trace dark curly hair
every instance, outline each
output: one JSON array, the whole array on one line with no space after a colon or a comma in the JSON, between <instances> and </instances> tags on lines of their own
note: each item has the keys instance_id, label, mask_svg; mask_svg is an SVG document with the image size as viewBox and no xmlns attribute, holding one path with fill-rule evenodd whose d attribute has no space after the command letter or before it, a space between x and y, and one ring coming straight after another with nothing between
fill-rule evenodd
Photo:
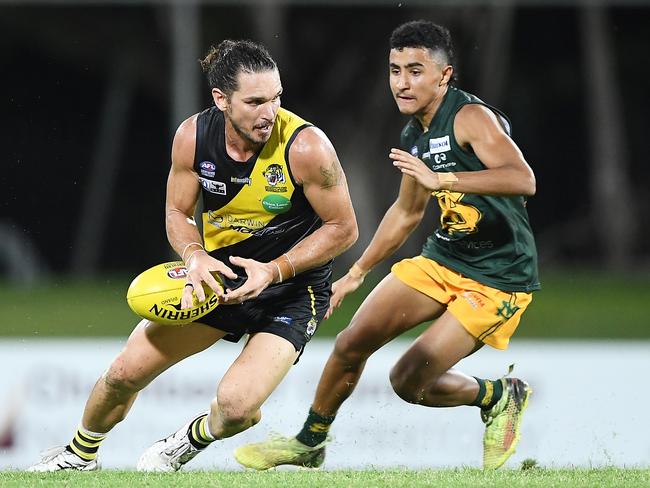
<instances>
[{"instance_id":1,"label":"dark curly hair","mask_svg":"<svg viewBox=\"0 0 650 488\"><path fill-rule=\"evenodd\" d=\"M426 48L430 50L435 54L442 54L445 58L444 62L454 66L456 61L453 43L449 30L443 26L424 20L416 20L407 22L397 27L392 33L390 37L390 49L417 48ZM455 72L450 82L454 82L457 80Z\"/></svg>"},{"instance_id":2,"label":"dark curly hair","mask_svg":"<svg viewBox=\"0 0 650 488\"><path fill-rule=\"evenodd\" d=\"M201 67L206 75L211 88L217 88L225 93L229 98L238 88L237 77L240 72L255 73L277 69L277 65L265 47L250 40L224 40L216 46L212 46L204 59L200 61Z\"/></svg>"}]
</instances>

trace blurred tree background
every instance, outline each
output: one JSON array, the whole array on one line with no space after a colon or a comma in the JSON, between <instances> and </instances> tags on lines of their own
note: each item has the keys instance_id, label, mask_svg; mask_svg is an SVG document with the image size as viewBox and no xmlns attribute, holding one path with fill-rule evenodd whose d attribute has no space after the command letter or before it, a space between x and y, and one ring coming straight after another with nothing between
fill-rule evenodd
<instances>
[{"instance_id":1,"label":"blurred tree background","mask_svg":"<svg viewBox=\"0 0 650 488\"><path fill-rule=\"evenodd\" d=\"M513 123L513 135L537 175L538 191L527 206L537 238L543 287L517 334L526 337L650 337L644 305L650 295L650 255L646 215L650 209L646 111L650 104L650 70L643 60L650 41L650 3L642 1L602 2L539 1L383 2L272 1L246 2L0 0L0 46L4 108L0 111L2 155L0 214L0 335L124 335L135 322L123 298L130 279L145 268L174 258L164 234L164 193L172 134L182 120L212 102L197 61L211 45L225 38L249 38L264 42L278 61L284 86L283 105L321 127L332 139L347 174L362 234L356 246L336 261L335 276L342 274L368 243L383 213L395 198L400 177L386 157L406 119L397 111L388 87L388 38L393 28L407 20L425 18L449 26L457 46L459 86L507 112ZM373 272L368 287L380 279L394 260L416 254L438 219L433 208L420 227L392 260ZM364 293L360 293L322 329L331 333L343 327Z\"/></svg>"}]
</instances>

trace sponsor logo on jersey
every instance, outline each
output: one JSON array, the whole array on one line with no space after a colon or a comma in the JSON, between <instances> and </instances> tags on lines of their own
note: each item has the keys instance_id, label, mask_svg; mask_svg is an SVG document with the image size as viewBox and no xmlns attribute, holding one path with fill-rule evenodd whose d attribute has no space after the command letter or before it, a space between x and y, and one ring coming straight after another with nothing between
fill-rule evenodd
<instances>
[{"instance_id":1,"label":"sponsor logo on jersey","mask_svg":"<svg viewBox=\"0 0 650 488\"><path fill-rule=\"evenodd\" d=\"M268 212L274 214L278 214L285 213L289 211L292 205L291 201L284 196L275 194L270 194L272 195L267 195L263 198L262 203L263 208Z\"/></svg>"},{"instance_id":2,"label":"sponsor logo on jersey","mask_svg":"<svg viewBox=\"0 0 650 488\"><path fill-rule=\"evenodd\" d=\"M203 176L211 177L215 177L216 166L213 162L209 161L204 161L199 164L200 172Z\"/></svg>"},{"instance_id":3,"label":"sponsor logo on jersey","mask_svg":"<svg viewBox=\"0 0 650 488\"><path fill-rule=\"evenodd\" d=\"M290 326L291 325L293 320L291 317L285 316L277 316L273 318L273 322L279 322L288 326Z\"/></svg>"},{"instance_id":4,"label":"sponsor logo on jersey","mask_svg":"<svg viewBox=\"0 0 650 488\"><path fill-rule=\"evenodd\" d=\"M167 274L169 278L174 279L183 279L187 277L187 271L185 267L177 267L167 271Z\"/></svg>"},{"instance_id":5,"label":"sponsor logo on jersey","mask_svg":"<svg viewBox=\"0 0 650 488\"><path fill-rule=\"evenodd\" d=\"M260 237L280 234L286 231L291 226L291 222L284 222L276 226L265 226L264 222L251 219L241 219L230 216L225 217L221 215L212 215L212 212L208 212L208 223L222 230L231 230L243 234L248 234L255 237Z\"/></svg>"},{"instance_id":6,"label":"sponsor logo on jersey","mask_svg":"<svg viewBox=\"0 0 650 488\"><path fill-rule=\"evenodd\" d=\"M251 229L259 229L265 227L265 222L261 220L249 218L243 218L230 214L221 215L215 211L208 211L208 223L222 229L232 228L236 230L240 227L245 227Z\"/></svg>"},{"instance_id":7,"label":"sponsor logo on jersey","mask_svg":"<svg viewBox=\"0 0 650 488\"><path fill-rule=\"evenodd\" d=\"M226 184L223 182L211 180L205 178L199 177L200 182L202 187L207 191L214 194L226 195Z\"/></svg>"},{"instance_id":8,"label":"sponsor logo on jersey","mask_svg":"<svg viewBox=\"0 0 650 488\"><path fill-rule=\"evenodd\" d=\"M431 167L432 170L445 169L450 168L456 166L456 162L451 162L447 163L435 164Z\"/></svg>"},{"instance_id":9,"label":"sponsor logo on jersey","mask_svg":"<svg viewBox=\"0 0 650 488\"><path fill-rule=\"evenodd\" d=\"M231 230L243 234L248 234L257 237L279 234L287 231L295 222L291 220L283 222L275 226L266 225L266 221L249 218L243 218L237 217L231 214L222 215L214 211L207 211L207 223L223 230Z\"/></svg>"},{"instance_id":10,"label":"sponsor logo on jersey","mask_svg":"<svg viewBox=\"0 0 650 488\"><path fill-rule=\"evenodd\" d=\"M285 186L286 180L283 170L282 166L279 164L273 163L275 164L270 164L262 174L266 179L268 184L269 185L265 186L266 191L278 193L279 192L287 192L287 187Z\"/></svg>"},{"instance_id":11,"label":"sponsor logo on jersey","mask_svg":"<svg viewBox=\"0 0 650 488\"><path fill-rule=\"evenodd\" d=\"M418 147L414 145L411 149L410 152L411 155L417 157L418 157L419 151L418 152Z\"/></svg>"},{"instance_id":12,"label":"sponsor logo on jersey","mask_svg":"<svg viewBox=\"0 0 650 488\"><path fill-rule=\"evenodd\" d=\"M449 135L438 138L434 138L429 140L429 154L436 154L449 151L451 150Z\"/></svg>"},{"instance_id":13,"label":"sponsor logo on jersey","mask_svg":"<svg viewBox=\"0 0 650 488\"><path fill-rule=\"evenodd\" d=\"M470 250L490 249L494 248L494 244L492 240L468 241L463 240L458 242L458 245L463 248Z\"/></svg>"},{"instance_id":14,"label":"sponsor logo on jersey","mask_svg":"<svg viewBox=\"0 0 650 488\"><path fill-rule=\"evenodd\" d=\"M230 180L231 183L240 184L245 184L249 186L253 185L252 184L252 179L249 177L240 178L236 177L231 177Z\"/></svg>"},{"instance_id":15,"label":"sponsor logo on jersey","mask_svg":"<svg viewBox=\"0 0 650 488\"><path fill-rule=\"evenodd\" d=\"M252 229L248 227L242 226L232 226L232 230L236 231L243 234L249 234L255 237L262 237L264 236L280 234L286 231L287 225L283 224L278 226L269 226L259 229Z\"/></svg>"},{"instance_id":16,"label":"sponsor logo on jersey","mask_svg":"<svg viewBox=\"0 0 650 488\"><path fill-rule=\"evenodd\" d=\"M442 153L434 154L433 157L435 164L432 165L431 169L434 170L443 169L456 166L456 162L447 162L447 156L444 152Z\"/></svg>"}]
</instances>

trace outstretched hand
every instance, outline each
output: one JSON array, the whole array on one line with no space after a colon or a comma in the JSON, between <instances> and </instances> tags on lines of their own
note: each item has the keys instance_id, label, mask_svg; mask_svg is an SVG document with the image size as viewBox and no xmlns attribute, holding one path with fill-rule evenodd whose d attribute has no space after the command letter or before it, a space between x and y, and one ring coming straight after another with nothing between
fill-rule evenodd
<instances>
[{"instance_id":1,"label":"outstretched hand","mask_svg":"<svg viewBox=\"0 0 650 488\"><path fill-rule=\"evenodd\" d=\"M418 158L403 150L392 148L388 158L393 159L393 165L397 167L402 173L411 176L421 185L430 191L435 191L440 189L440 182L437 174L427 167L425 163Z\"/></svg>"},{"instance_id":2,"label":"outstretched hand","mask_svg":"<svg viewBox=\"0 0 650 488\"><path fill-rule=\"evenodd\" d=\"M199 302L205 301L205 292L203 288L203 282L212 289L221 301L224 296L224 290L222 286L212 273L218 272L229 278L235 279L237 276L232 269L222 262L214 258L204 251L199 251L186 263L186 267L188 276L187 280L187 284L184 289L181 301L181 309L192 308L194 300L192 291Z\"/></svg>"},{"instance_id":3,"label":"outstretched hand","mask_svg":"<svg viewBox=\"0 0 650 488\"><path fill-rule=\"evenodd\" d=\"M224 297L224 303L228 304L241 303L247 300L255 298L274 281L274 263L264 263L251 259L233 256L229 258L232 265L238 266L244 269L247 275L247 279L244 284L234 290L228 289Z\"/></svg>"},{"instance_id":4,"label":"outstretched hand","mask_svg":"<svg viewBox=\"0 0 650 488\"><path fill-rule=\"evenodd\" d=\"M332 314L334 310L340 306L344 298L349 294L355 291L363 283L364 277L352 277L348 272L347 274L335 282L332 286L332 295L330 298L330 302L329 307L325 315L325 319L329 318Z\"/></svg>"}]
</instances>

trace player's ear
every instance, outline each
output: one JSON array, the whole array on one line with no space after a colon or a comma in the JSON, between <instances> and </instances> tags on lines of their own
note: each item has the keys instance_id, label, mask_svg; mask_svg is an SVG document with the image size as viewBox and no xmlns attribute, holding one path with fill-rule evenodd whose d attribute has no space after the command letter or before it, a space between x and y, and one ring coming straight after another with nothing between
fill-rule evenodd
<instances>
[{"instance_id":1,"label":"player's ear","mask_svg":"<svg viewBox=\"0 0 650 488\"><path fill-rule=\"evenodd\" d=\"M222 111L226 111L229 101L228 96L222 91L217 88L212 88L212 95L214 102L218 109Z\"/></svg>"},{"instance_id":2,"label":"player's ear","mask_svg":"<svg viewBox=\"0 0 650 488\"><path fill-rule=\"evenodd\" d=\"M450 81L453 74L453 66L449 64L448 64L443 67L441 80L439 84L439 86L447 85Z\"/></svg>"}]
</instances>

